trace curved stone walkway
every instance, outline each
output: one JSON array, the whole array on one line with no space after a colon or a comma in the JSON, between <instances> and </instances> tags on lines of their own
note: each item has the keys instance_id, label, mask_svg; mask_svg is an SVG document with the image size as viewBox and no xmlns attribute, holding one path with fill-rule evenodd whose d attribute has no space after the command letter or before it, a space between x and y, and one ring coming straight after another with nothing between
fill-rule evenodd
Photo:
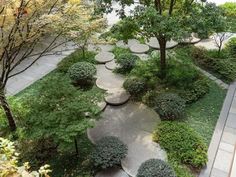
<instances>
[{"instance_id":1,"label":"curved stone walkway","mask_svg":"<svg viewBox=\"0 0 236 177\"><path fill-rule=\"evenodd\" d=\"M160 121L158 114L154 111L141 103L136 103L128 102L130 95L123 89L123 85L125 78L124 76L111 71L116 67L114 60L107 62L103 62L109 60L111 56L107 50L105 52L101 47L102 51L98 53L96 58L100 58L97 63L103 63L96 66L97 70L96 79L96 85L100 88L107 91L104 99L107 104L106 108L101 114L101 119L95 123L95 127L91 129L88 129L87 133L90 140L95 143L101 138L105 136L118 136L128 147L128 154L126 158L122 160L122 166L124 171L118 169L106 170L98 173L95 177L121 177L136 176L138 169L142 163L151 158L158 158L164 160L167 158L165 151L160 148L158 144L152 141L152 132ZM136 46L141 46L145 44L139 44L137 40L133 39L128 41L129 47ZM143 58L148 56L143 53L147 50L139 53L140 58L144 55Z\"/></svg>"},{"instance_id":2,"label":"curved stone walkway","mask_svg":"<svg viewBox=\"0 0 236 177\"><path fill-rule=\"evenodd\" d=\"M101 138L105 136L116 136L120 138L128 147L128 154L126 158L122 162L122 166L125 171L131 176L136 176L139 166L145 161L151 158L157 158L161 159L166 160L166 154L156 143L152 142L152 132L157 125L158 122L160 122L160 119L156 112L142 104L138 103L129 103L119 106L112 106L108 105L104 112L101 114L102 118L97 122L94 128L88 130L88 136L91 141L95 143Z\"/></svg>"}]
</instances>

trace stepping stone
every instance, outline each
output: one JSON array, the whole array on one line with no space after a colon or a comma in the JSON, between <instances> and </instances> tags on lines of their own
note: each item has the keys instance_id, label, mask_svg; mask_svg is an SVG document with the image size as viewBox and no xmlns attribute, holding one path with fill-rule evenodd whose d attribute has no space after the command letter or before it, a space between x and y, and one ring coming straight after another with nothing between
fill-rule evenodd
<instances>
[{"instance_id":1,"label":"stepping stone","mask_svg":"<svg viewBox=\"0 0 236 177\"><path fill-rule=\"evenodd\" d=\"M128 42L128 46L131 47L133 45L140 44L140 42L136 39L129 39Z\"/></svg>"},{"instance_id":2,"label":"stepping stone","mask_svg":"<svg viewBox=\"0 0 236 177\"><path fill-rule=\"evenodd\" d=\"M120 89L124 86L123 85L125 79L124 76L123 76L119 74L114 73L110 70L109 70L104 66L106 65L98 65L96 66L97 70L96 76L97 78L96 83L97 87L102 88L100 89L107 90Z\"/></svg>"},{"instance_id":3,"label":"stepping stone","mask_svg":"<svg viewBox=\"0 0 236 177\"><path fill-rule=\"evenodd\" d=\"M108 94L105 98L105 100L108 104L116 106L122 105L128 101L130 97L130 94L124 90L113 90L112 92L108 93Z\"/></svg>"},{"instance_id":4,"label":"stepping stone","mask_svg":"<svg viewBox=\"0 0 236 177\"><path fill-rule=\"evenodd\" d=\"M149 51L149 46L145 44L135 44L131 46L130 47L131 52L139 54L145 53Z\"/></svg>"},{"instance_id":5,"label":"stepping stone","mask_svg":"<svg viewBox=\"0 0 236 177\"><path fill-rule=\"evenodd\" d=\"M110 70L114 70L120 66L113 60L111 61L106 63L105 66L106 68Z\"/></svg>"},{"instance_id":6,"label":"stepping stone","mask_svg":"<svg viewBox=\"0 0 236 177\"><path fill-rule=\"evenodd\" d=\"M95 177L129 177L124 171L118 168L109 168L111 169L107 169L96 174Z\"/></svg>"},{"instance_id":7,"label":"stepping stone","mask_svg":"<svg viewBox=\"0 0 236 177\"><path fill-rule=\"evenodd\" d=\"M128 44L127 44L123 41L121 40L117 42L116 45L116 46L121 48L128 49L129 48Z\"/></svg>"},{"instance_id":8,"label":"stepping stone","mask_svg":"<svg viewBox=\"0 0 236 177\"><path fill-rule=\"evenodd\" d=\"M88 51L93 52L97 52L99 50L97 46L92 44L89 44L88 47Z\"/></svg>"},{"instance_id":9,"label":"stepping stone","mask_svg":"<svg viewBox=\"0 0 236 177\"><path fill-rule=\"evenodd\" d=\"M149 55L145 54L133 54L137 56L141 59L141 60L146 61L149 59Z\"/></svg>"},{"instance_id":10,"label":"stepping stone","mask_svg":"<svg viewBox=\"0 0 236 177\"><path fill-rule=\"evenodd\" d=\"M104 64L111 61L115 58L114 54L110 52L101 52L95 56L95 59L98 63L103 64Z\"/></svg>"},{"instance_id":11,"label":"stepping stone","mask_svg":"<svg viewBox=\"0 0 236 177\"><path fill-rule=\"evenodd\" d=\"M98 48L103 52L109 52L113 50L114 49L114 45L106 44L101 44L97 46L99 47Z\"/></svg>"},{"instance_id":12,"label":"stepping stone","mask_svg":"<svg viewBox=\"0 0 236 177\"><path fill-rule=\"evenodd\" d=\"M147 43L146 44L150 46L152 48L156 49L160 49L160 46L158 41L156 37L151 37ZM177 46L178 44L178 43L172 40L171 41L167 41L166 46L167 49L171 49Z\"/></svg>"},{"instance_id":13,"label":"stepping stone","mask_svg":"<svg viewBox=\"0 0 236 177\"><path fill-rule=\"evenodd\" d=\"M133 142L129 144L128 145L128 154L125 159L124 158L121 162L122 167L124 170L129 175L133 177L136 177L138 170L142 163L150 159L160 159L166 161L167 161L167 157L166 153L157 143L153 142L152 141L152 135L149 133L144 131L139 133L139 138L137 139Z\"/></svg>"}]
</instances>

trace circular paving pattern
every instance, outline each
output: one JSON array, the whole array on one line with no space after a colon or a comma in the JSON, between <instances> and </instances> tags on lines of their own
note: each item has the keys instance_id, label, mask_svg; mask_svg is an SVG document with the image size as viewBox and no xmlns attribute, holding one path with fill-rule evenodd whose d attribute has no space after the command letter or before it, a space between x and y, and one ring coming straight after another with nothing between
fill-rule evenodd
<instances>
[{"instance_id":1,"label":"circular paving pattern","mask_svg":"<svg viewBox=\"0 0 236 177\"><path fill-rule=\"evenodd\" d=\"M96 77L97 77L96 84L98 87L104 90L122 89L124 81L125 80L124 76L117 74L114 73L110 70L106 69L105 65L97 65L96 68L97 68L97 72Z\"/></svg>"},{"instance_id":2,"label":"circular paving pattern","mask_svg":"<svg viewBox=\"0 0 236 177\"><path fill-rule=\"evenodd\" d=\"M129 39L128 42L128 46L131 47L133 45L140 44L140 42L136 39Z\"/></svg>"},{"instance_id":3,"label":"circular paving pattern","mask_svg":"<svg viewBox=\"0 0 236 177\"><path fill-rule=\"evenodd\" d=\"M100 111L102 111L106 108L107 104L105 101L100 101L102 102L98 102L97 105L99 107Z\"/></svg>"},{"instance_id":4,"label":"circular paving pattern","mask_svg":"<svg viewBox=\"0 0 236 177\"><path fill-rule=\"evenodd\" d=\"M113 60L111 61L106 63L105 66L107 69L112 70L116 70L114 69L118 68L119 65Z\"/></svg>"},{"instance_id":5,"label":"circular paving pattern","mask_svg":"<svg viewBox=\"0 0 236 177\"><path fill-rule=\"evenodd\" d=\"M152 158L166 159L166 154L156 143L152 142L152 132L157 125L161 121L157 113L151 109L144 105L139 103L130 103L132 102L119 106L114 106L108 105L105 110L101 115L103 117L95 123L95 127L87 131L89 139L95 144L100 138L107 136L116 136L120 138L128 147L128 154L126 158L122 160L122 166L125 171L131 176L135 176L140 165L145 161Z\"/></svg>"},{"instance_id":6,"label":"circular paving pattern","mask_svg":"<svg viewBox=\"0 0 236 177\"><path fill-rule=\"evenodd\" d=\"M126 49L129 48L128 44L125 43L125 42L121 40L117 42L116 45L118 47Z\"/></svg>"},{"instance_id":7,"label":"circular paving pattern","mask_svg":"<svg viewBox=\"0 0 236 177\"><path fill-rule=\"evenodd\" d=\"M139 54L145 53L149 51L149 46L145 44L133 44L135 45L131 45L130 48L131 52Z\"/></svg>"},{"instance_id":8,"label":"circular paving pattern","mask_svg":"<svg viewBox=\"0 0 236 177\"><path fill-rule=\"evenodd\" d=\"M100 172L95 175L95 177L129 177L124 171L118 168L111 168Z\"/></svg>"},{"instance_id":9,"label":"circular paving pattern","mask_svg":"<svg viewBox=\"0 0 236 177\"><path fill-rule=\"evenodd\" d=\"M109 52L101 52L95 56L95 59L98 63L103 64L104 64L113 60L115 56L114 55L113 53Z\"/></svg>"},{"instance_id":10,"label":"circular paving pattern","mask_svg":"<svg viewBox=\"0 0 236 177\"><path fill-rule=\"evenodd\" d=\"M106 97L105 95L105 101L110 105L118 106L123 104L127 102L129 100L130 96L130 94L124 90L114 90L110 92L109 91Z\"/></svg>"},{"instance_id":11,"label":"circular paving pattern","mask_svg":"<svg viewBox=\"0 0 236 177\"><path fill-rule=\"evenodd\" d=\"M157 38L153 37L152 36L146 44L150 46L152 48L156 49L160 49L160 46L158 41ZM171 49L177 46L179 44L175 41L171 40L172 41L167 41L166 46L167 49Z\"/></svg>"}]
</instances>

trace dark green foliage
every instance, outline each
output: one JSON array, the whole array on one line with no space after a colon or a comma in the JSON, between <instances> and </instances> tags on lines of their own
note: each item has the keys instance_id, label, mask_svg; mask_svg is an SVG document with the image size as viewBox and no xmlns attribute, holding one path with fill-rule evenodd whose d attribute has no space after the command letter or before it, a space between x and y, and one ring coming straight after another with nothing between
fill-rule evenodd
<instances>
[{"instance_id":1,"label":"dark green foliage","mask_svg":"<svg viewBox=\"0 0 236 177\"><path fill-rule=\"evenodd\" d=\"M206 50L199 48L194 48L192 51L192 56L195 63L201 67L208 70L214 74L221 79L227 82L231 82L235 80L236 78L236 63L229 59L222 59L209 57Z\"/></svg>"},{"instance_id":2,"label":"dark green foliage","mask_svg":"<svg viewBox=\"0 0 236 177\"><path fill-rule=\"evenodd\" d=\"M145 162L139 167L137 177L176 177L175 173L171 167L165 162L159 159L150 159Z\"/></svg>"},{"instance_id":3,"label":"dark green foliage","mask_svg":"<svg viewBox=\"0 0 236 177\"><path fill-rule=\"evenodd\" d=\"M171 63L170 62L166 77L165 79L168 85L174 86L178 88L180 87L183 88L189 88L192 84L194 82L197 80L198 80L199 76L200 76L199 71L198 71L193 67L191 65L182 63L176 61Z\"/></svg>"},{"instance_id":4,"label":"dark green foliage","mask_svg":"<svg viewBox=\"0 0 236 177\"><path fill-rule=\"evenodd\" d=\"M100 169L105 169L111 167L116 166L121 164L121 160L126 157L127 153L128 150L126 145L116 137L110 136L102 138L98 141L91 155L91 159L95 167Z\"/></svg>"},{"instance_id":5,"label":"dark green foliage","mask_svg":"<svg viewBox=\"0 0 236 177\"><path fill-rule=\"evenodd\" d=\"M74 52L62 60L58 65L57 70L61 72L67 73L68 69L74 64L78 62L89 62L95 64L96 62L94 58L95 57L95 53L93 52L85 51L85 57L83 57L83 52L80 50L78 50Z\"/></svg>"},{"instance_id":6,"label":"dark green foliage","mask_svg":"<svg viewBox=\"0 0 236 177\"><path fill-rule=\"evenodd\" d=\"M232 38L231 38L227 44L226 46L232 56L236 57L236 37Z\"/></svg>"},{"instance_id":7,"label":"dark green foliage","mask_svg":"<svg viewBox=\"0 0 236 177\"><path fill-rule=\"evenodd\" d=\"M135 67L131 72L131 76L132 75L138 78L142 78L147 84L148 89L149 88L152 88L156 86L160 80L158 76L159 70L159 60L156 58L152 57L147 61L138 61Z\"/></svg>"},{"instance_id":8,"label":"dark green foliage","mask_svg":"<svg viewBox=\"0 0 236 177\"><path fill-rule=\"evenodd\" d=\"M167 152L169 157L176 160L188 165L189 165L194 168L200 168L206 165L207 161L207 148L202 138L191 128L185 123L165 121L160 124L157 129L154 133L154 140L159 143L160 143L161 147L165 149Z\"/></svg>"},{"instance_id":9,"label":"dark green foliage","mask_svg":"<svg viewBox=\"0 0 236 177\"><path fill-rule=\"evenodd\" d=\"M140 94L144 93L144 92L146 89L146 84L142 79L134 77L130 77L126 79L123 85L123 86L131 95L136 96L140 95Z\"/></svg>"},{"instance_id":10,"label":"dark green foliage","mask_svg":"<svg viewBox=\"0 0 236 177\"><path fill-rule=\"evenodd\" d=\"M119 58L120 55L127 54L131 54L131 51L128 49L117 47L115 47L112 51L115 56L115 58Z\"/></svg>"},{"instance_id":11,"label":"dark green foliage","mask_svg":"<svg viewBox=\"0 0 236 177\"><path fill-rule=\"evenodd\" d=\"M95 118L95 115L99 110L95 104L100 100L102 96L102 92L98 89L94 88L88 91L83 91L78 89L71 85L68 77L61 73L53 73L37 83L37 88L31 89L32 93L24 94L24 98L22 95L22 100L25 104L29 106L29 111L26 117L26 133L28 138L33 140L42 139L52 138L55 143L59 145L63 149L72 144L73 144L75 137L80 135L85 132L88 127L92 126L90 119ZM90 112L91 118L89 119L85 117L85 112Z\"/></svg>"},{"instance_id":12,"label":"dark green foliage","mask_svg":"<svg viewBox=\"0 0 236 177\"><path fill-rule=\"evenodd\" d=\"M73 83L74 83L81 86L91 85L92 82L96 73L96 68L93 64L86 62L78 62L71 66L68 71L69 76Z\"/></svg>"},{"instance_id":13,"label":"dark green foliage","mask_svg":"<svg viewBox=\"0 0 236 177\"><path fill-rule=\"evenodd\" d=\"M185 100L182 99L182 98L175 94L171 93L162 93L157 96L154 101L154 110L160 115L161 119L166 120L173 120L181 118L183 115L185 108Z\"/></svg>"},{"instance_id":14,"label":"dark green foliage","mask_svg":"<svg viewBox=\"0 0 236 177\"><path fill-rule=\"evenodd\" d=\"M135 38L139 29L139 27L137 23L130 17L126 17L117 23L118 24L113 25L109 31L101 35L102 38L108 39L110 36L110 38L114 38L118 40L125 40L123 41L127 42L129 38L130 39Z\"/></svg>"},{"instance_id":15,"label":"dark green foliage","mask_svg":"<svg viewBox=\"0 0 236 177\"><path fill-rule=\"evenodd\" d=\"M119 65L119 68L117 70L118 72L123 73L129 73L135 66L138 59L139 61L139 57L130 53L127 53L119 55L116 59L116 61Z\"/></svg>"},{"instance_id":16,"label":"dark green foliage","mask_svg":"<svg viewBox=\"0 0 236 177\"><path fill-rule=\"evenodd\" d=\"M195 102L201 98L209 92L209 83L207 79L203 78L195 81L193 81L192 85L191 85L186 89L177 91L182 98L187 102L185 103L191 103Z\"/></svg>"}]
</instances>

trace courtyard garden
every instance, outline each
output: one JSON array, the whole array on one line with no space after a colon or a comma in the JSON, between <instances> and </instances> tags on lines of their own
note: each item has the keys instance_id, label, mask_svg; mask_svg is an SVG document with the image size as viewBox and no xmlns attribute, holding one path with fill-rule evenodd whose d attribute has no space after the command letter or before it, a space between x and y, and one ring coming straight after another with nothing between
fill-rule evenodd
<instances>
[{"instance_id":1,"label":"courtyard garden","mask_svg":"<svg viewBox=\"0 0 236 177\"><path fill-rule=\"evenodd\" d=\"M186 0L179 2L173 0L161 1L143 1L128 15L124 8L133 5L133 1L119 1L121 9L113 9L113 1L102 0L96 3L73 0L63 1L54 0L49 2L45 0L35 1L5 1L0 9L0 60L1 64L0 91L0 177L18 176L86 177L197 177L209 162L208 151L229 86L236 80L236 12L236 3L228 3L218 6L213 3ZM114 10L121 20L108 28L104 15ZM21 75L31 80L27 86L13 94L9 90L21 83ZM38 71L30 69L40 64L43 60L50 69L39 76ZM34 73L38 76L34 79Z\"/></svg>"}]
</instances>

